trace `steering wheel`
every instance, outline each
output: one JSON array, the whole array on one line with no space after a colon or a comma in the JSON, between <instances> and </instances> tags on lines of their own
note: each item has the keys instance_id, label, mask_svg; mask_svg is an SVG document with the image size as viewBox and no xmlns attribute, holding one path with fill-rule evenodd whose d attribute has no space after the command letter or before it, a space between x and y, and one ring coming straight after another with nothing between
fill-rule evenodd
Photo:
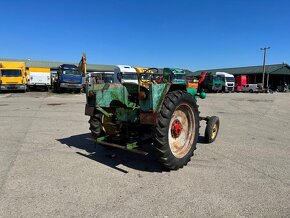
<instances>
[{"instance_id":1,"label":"steering wheel","mask_svg":"<svg viewBox=\"0 0 290 218\"><path fill-rule=\"evenodd\" d=\"M146 69L143 73L145 74L150 72L148 71L154 71L154 70L157 72L152 72L158 74L159 70L158 68L150 68Z\"/></svg>"},{"instance_id":2,"label":"steering wheel","mask_svg":"<svg viewBox=\"0 0 290 218\"><path fill-rule=\"evenodd\" d=\"M149 68L145 70L142 74L145 74L150 75L150 81L155 84L155 83L159 83L156 81L156 75L158 75L159 71L159 69L157 68ZM159 84L161 81L160 79L160 81ZM159 75L158 77L160 77Z\"/></svg>"}]
</instances>

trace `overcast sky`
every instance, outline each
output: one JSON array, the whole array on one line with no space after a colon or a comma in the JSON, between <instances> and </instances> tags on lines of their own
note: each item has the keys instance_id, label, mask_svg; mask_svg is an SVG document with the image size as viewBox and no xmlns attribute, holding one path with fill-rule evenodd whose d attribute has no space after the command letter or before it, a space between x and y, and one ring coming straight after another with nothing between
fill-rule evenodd
<instances>
[{"instance_id":1,"label":"overcast sky","mask_svg":"<svg viewBox=\"0 0 290 218\"><path fill-rule=\"evenodd\" d=\"M262 64L263 54L260 47L271 46L268 55L267 63L272 64L285 62L290 62L290 17L289 13L290 1L248 0L231 1L223 0L127 0L80 1L56 0L45 1L35 0L17 1L13 0L9 1L1 1L0 25L0 58L27 58L39 60L78 62L83 52L87 53L88 63L109 64L126 64L134 66L163 67L176 67L187 68L191 70L256 65Z\"/></svg>"}]
</instances>

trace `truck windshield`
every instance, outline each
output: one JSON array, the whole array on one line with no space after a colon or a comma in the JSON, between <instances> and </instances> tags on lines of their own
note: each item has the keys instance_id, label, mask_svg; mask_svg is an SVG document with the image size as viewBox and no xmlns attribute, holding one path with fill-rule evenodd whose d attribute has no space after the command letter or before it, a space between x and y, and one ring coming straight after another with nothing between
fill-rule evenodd
<instances>
[{"instance_id":1,"label":"truck windshield","mask_svg":"<svg viewBox=\"0 0 290 218\"><path fill-rule=\"evenodd\" d=\"M174 79L186 80L186 75L184 74L174 74Z\"/></svg>"},{"instance_id":2,"label":"truck windshield","mask_svg":"<svg viewBox=\"0 0 290 218\"><path fill-rule=\"evenodd\" d=\"M222 77L218 75L216 75L212 77L215 79L213 80L218 81L222 81Z\"/></svg>"},{"instance_id":3,"label":"truck windshield","mask_svg":"<svg viewBox=\"0 0 290 218\"><path fill-rule=\"evenodd\" d=\"M75 69L66 69L62 71L62 74L65 75L74 75L78 76L81 75L81 72Z\"/></svg>"},{"instance_id":4,"label":"truck windshield","mask_svg":"<svg viewBox=\"0 0 290 218\"><path fill-rule=\"evenodd\" d=\"M114 81L114 75L110 74L103 74L103 79L105 83L113 83Z\"/></svg>"},{"instance_id":5,"label":"truck windshield","mask_svg":"<svg viewBox=\"0 0 290 218\"><path fill-rule=\"evenodd\" d=\"M0 76L5 77L21 77L22 75L21 70L14 69L12 70L13 69L9 70L2 70L4 69L0 70Z\"/></svg>"},{"instance_id":6,"label":"truck windshield","mask_svg":"<svg viewBox=\"0 0 290 218\"><path fill-rule=\"evenodd\" d=\"M145 73L147 74L140 74L140 79L143 80L150 80L151 78L151 74Z\"/></svg>"},{"instance_id":7,"label":"truck windshield","mask_svg":"<svg viewBox=\"0 0 290 218\"><path fill-rule=\"evenodd\" d=\"M226 81L229 82L234 82L234 80L235 82L234 77L226 77Z\"/></svg>"},{"instance_id":8,"label":"truck windshield","mask_svg":"<svg viewBox=\"0 0 290 218\"><path fill-rule=\"evenodd\" d=\"M126 80L138 80L137 75L138 74L133 73L129 73L127 74L123 73L122 76L123 79Z\"/></svg>"}]
</instances>

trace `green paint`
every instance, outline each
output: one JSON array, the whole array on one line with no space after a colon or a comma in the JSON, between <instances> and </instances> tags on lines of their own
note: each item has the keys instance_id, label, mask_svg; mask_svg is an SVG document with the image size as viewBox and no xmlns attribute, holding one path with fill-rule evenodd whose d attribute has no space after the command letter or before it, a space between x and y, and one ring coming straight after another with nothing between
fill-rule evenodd
<instances>
[{"instance_id":1,"label":"green paint","mask_svg":"<svg viewBox=\"0 0 290 218\"><path fill-rule=\"evenodd\" d=\"M116 108L116 112L115 113L117 120L123 122L127 122L136 123L137 121L138 116L137 115L137 110L128 109L124 108Z\"/></svg>"},{"instance_id":2,"label":"green paint","mask_svg":"<svg viewBox=\"0 0 290 218\"><path fill-rule=\"evenodd\" d=\"M197 89L193 88L189 88L188 86L187 91L187 92L193 96L197 95Z\"/></svg>"},{"instance_id":3,"label":"green paint","mask_svg":"<svg viewBox=\"0 0 290 218\"><path fill-rule=\"evenodd\" d=\"M132 150L138 147L137 142L133 142L135 143L130 143L126 144L127 151L128 150Z\"/></svg>"},{"instance_id":4,"label":"green paint","mask_svg":"<svg viewBox=\"0 0 290 218\"><path fill-rule=\"evenodd\" d=\"M178 68L164 68L163 70L164 78L166 82L169 82L173 84L182 85L186 85L186 72Z\"/></svg>"},{"instance_id":5,"label":"green paint","mask_svg":"<svg viewBox=\"0 0 290 218\"><path fill-rule=\"evenodd\" d=\"M206 94L203 90L199 95L199 96L201 99L205 99L206 98Z\"/></svg>"},{"instance_id":6,"label":"green paint","mask_svg":"<svg viewBox=\"0 0 290 218\"><path fill-rule=\"evenodd\" d=\"M151 98L150 100L152 105L152 109L154 112L158 111L158 110L160 106L163 101L164 98L167 93L168 89L171 86L165 83L161 83L163 84L153 84L150 88Z\"/></svg>"},{"instance_id":7,"label":"green paint","mask_svg":"<svg viewBox=\"0 0 290 218\"><path fill-rule=\"evenodd\" d=\"M205 79L205 84L206 88L210 91L221 91L222 89L223 84L223 80L222 80L221 76L217 75L214 75L208 74Z\"/></svg>"},{"instance_id":8,"label":"green paint","mask_svg":"<svg viewBox=\"0 0 290 218\"><path fill-rule=\"evenodd\" d=\"M112 113L108 113L103 109L100 107L96 107L97 110L101 112L102 112L105 116L110 117L114 115Z\"/></svg>"},{"instance_id":9,"label":"green paint","mask_svg":"<svg viewBox=\"0 0 290 218\"><path fill-rule=\"evenodd\" d=\"M97 138L97 143L99 143L105 141L106 137L106 136L102 137Z\"/></svg>"},{"instance_id":10,"label":"green paint","mask_svg":"<svg viewBox=\"0 0 290 218\"><path fill-rule=\"evenodd\" d=\"M106 83L108 84L96 84L87 91L93 91L96 95L96 101L97 107L107 108L116 107L121 105L132 108L138 108L138 107L135 102L131 102L127 99L129 99L129 94L126 87L121 84L112 84Z\"/></svg>"}]
</instances>

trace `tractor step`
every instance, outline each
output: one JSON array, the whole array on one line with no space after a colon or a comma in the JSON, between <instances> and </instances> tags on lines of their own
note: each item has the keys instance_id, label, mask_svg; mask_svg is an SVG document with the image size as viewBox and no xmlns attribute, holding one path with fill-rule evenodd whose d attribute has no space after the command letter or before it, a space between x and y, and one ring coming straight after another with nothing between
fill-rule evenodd
<instances>
[{"instance_id":1,"label":"tractor step","mask_svg":"<svg viewBox=\"0 0 290 218\"><path fill-rule=\"evenodd\" d=\"M115 143L107 142L105 140L106 137L102 137L97 139L97 143L103 145L112 147L120 149L134 153L142 155L148 155L148 152L142 150L136 149L135 143L127 144L126 146L120 145Z\"/></svg>"}]
</instances>

